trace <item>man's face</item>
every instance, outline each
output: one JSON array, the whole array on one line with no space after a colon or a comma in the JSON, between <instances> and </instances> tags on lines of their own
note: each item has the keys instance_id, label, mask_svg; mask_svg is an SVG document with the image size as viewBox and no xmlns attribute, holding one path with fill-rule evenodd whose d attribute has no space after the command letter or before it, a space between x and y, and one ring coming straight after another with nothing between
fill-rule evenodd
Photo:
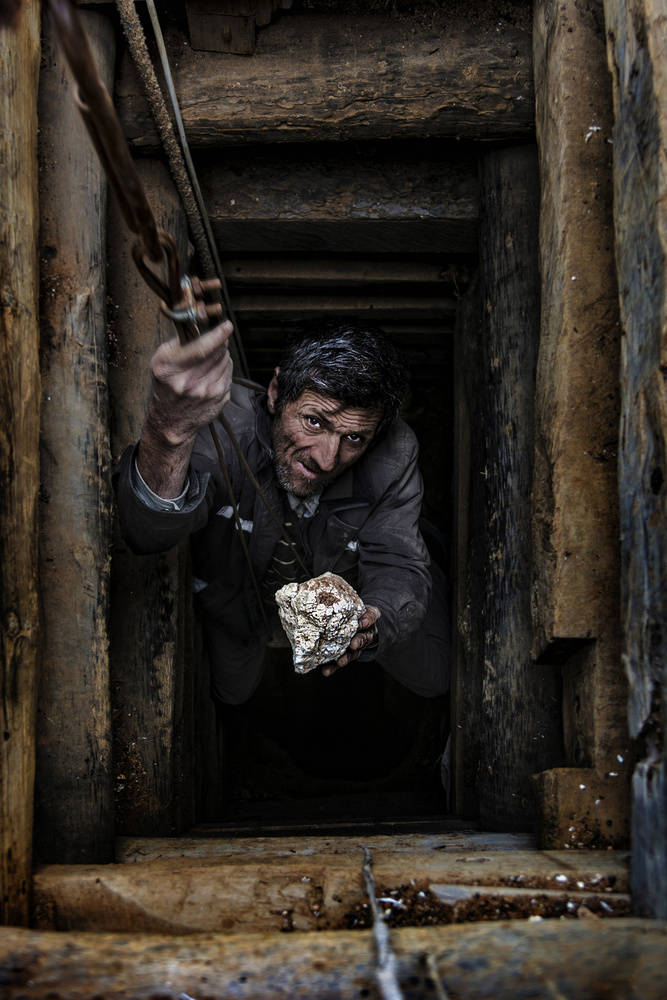
<instances>
[{"instance_id":1,"label":"man's face","mask_svg":"<svg viewBox=\"0 0 667 1000\"><path fill-rule=\"evenodd\" d=\"M307 390L297 400L288 403L274 419L272 433L276 475L281 486L301 498L312 496L336 479L361 457L371 443L380 419L380 410L344 407L337 401ZM275 413L275 400L269 392L269 408Z\"/></svg>"}]
</instances>

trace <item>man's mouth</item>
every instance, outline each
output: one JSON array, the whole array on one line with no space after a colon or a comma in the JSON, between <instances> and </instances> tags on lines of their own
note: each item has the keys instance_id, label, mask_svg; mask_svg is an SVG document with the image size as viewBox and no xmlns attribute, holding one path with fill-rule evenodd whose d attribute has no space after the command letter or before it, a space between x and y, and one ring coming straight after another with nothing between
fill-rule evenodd
<instances>
[{"instance_id":1,"label":"man's mouth","mask_svg":"<svg viewBox=\"0 0 667 1000\"><path fill-rule=\"evenodd\" d=\"M309 479L315 479L320 474L320 470L314 470L310 468L301 461L297 459L297 469L304 475Z\"/></svg>"}]
</instances>

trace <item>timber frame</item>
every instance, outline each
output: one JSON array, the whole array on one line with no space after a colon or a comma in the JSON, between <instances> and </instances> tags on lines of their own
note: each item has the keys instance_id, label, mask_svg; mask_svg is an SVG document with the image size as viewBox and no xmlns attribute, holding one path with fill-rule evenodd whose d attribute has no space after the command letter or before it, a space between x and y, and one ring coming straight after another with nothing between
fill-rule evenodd
<instances>
[{"instance_id":1,"label":"timber frame","mask_svg":"<svg viewBox=\"0 0 667 1000\"><path fill-rule=\"evenodd\" d=\"M373 310L380 294L390 335L407 337L418 383L453 366L452 559L455 666L452 687L453 813L490 831L536 832L542 850L631 849L633 914L667 920L667 772L664 694L667 683L667 28L666 0L514 0L502 25L459 4L433 4L433 19L409 22L379 9L346 18L332 2L321 15L308 5L242 0L221 6L187 4L194 39L206 37L206 18L221 16L206 54L188 45L177 22L167 32L188 139L196 152L205 196L230 285L254 371L266 375L283 338L285 313L297 299L304 316L317 312L335 287L335 306L352 315ZM4 737L0 752L0 923L21 928L33 921L33 863L106 866L118 858L114 835L168 837L188 831L203 812L219 809L215 722L202 673L189 668L202 659L190 600L187 548L141 560L126 551L113 517L110 471L125 446L138 438L146 402L145 372L155 347L170 332L132 270L130 243L70 100L68 78L47 24L41 33L38 0L23 0L15 28L0 27L1 102L0 159L2 328L0 398L5 436L0 455L0 596L3 631L1 671ZM84 10L86 26L159 219L187 255L188 231L135 73L122 49L112 8L101 0ZM363 961L350 935L338 931L310 956L325 967ZM659 927L627 923L658 971L642 995L660 997ZM13 957L40 947L58 963L56 940L16 930L5 940ZM403 939L405 970L413 969L423 942L414 928ZM448 982L453 943L427 945ZM528 927L512 933L543 948L556 931ZM595 938L600 967L615 950L613 931ZM279 952L294 996L303 970ZM257 961L257 941L246 940L237 962ZM84 936L74 943L85 963L96 946ZM466 17L474 18L477 58L471 59ZM181 939L182 961L206 976ZM505 933L489 946L499 962ZM121 944L108 937L109 962ZM471 932L465 948L484 948Z\"/></svg>"}]
</instances>

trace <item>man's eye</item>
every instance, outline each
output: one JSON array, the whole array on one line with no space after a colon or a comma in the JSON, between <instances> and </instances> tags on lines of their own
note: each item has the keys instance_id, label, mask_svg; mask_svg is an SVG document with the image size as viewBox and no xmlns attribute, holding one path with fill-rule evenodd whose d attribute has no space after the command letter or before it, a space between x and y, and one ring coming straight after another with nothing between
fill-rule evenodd
<instances>
[{"instance_id":1,"label":"man's eye","mask_svg":"<svg viewBox=\"0 0 667 1000\"><path fill-rule=\"evenodd\" d=\"M360 443L363 441L362 437L358 434L353 433L346 436L351 443L357 444L355 443Z\"/></svg>"},{"instance_id":2,"label":"man's eye","mask_svg":"<svg viewBox=\"0 0 667 1000\"><path fill-rule=\"evenodd\" d=\"M306 421L309 426L319 428L320 426L320 422L318 418L313 416L307 416Z\"/></svg>"}]
</instances>

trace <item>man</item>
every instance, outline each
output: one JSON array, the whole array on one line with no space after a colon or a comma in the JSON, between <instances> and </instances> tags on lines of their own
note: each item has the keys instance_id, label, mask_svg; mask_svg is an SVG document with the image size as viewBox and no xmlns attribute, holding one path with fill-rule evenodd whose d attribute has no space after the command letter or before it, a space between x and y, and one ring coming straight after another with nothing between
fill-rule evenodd
<instances>
[{"instance_id":1,"label":"man","mask_svg":"<svg viewBox=\"0 0 667 1000\"><path fill-rule=\"evenodd\" d=\"M184 347L176 339L160 346L152 361L153 394L138 447L127 449L114 476L124 538L137 553L164 551L190 535L196 598L201 605L215 697L226 704L240 704L250 697L260 682L266 646L281 630L273 596L281 584L331 571L345 578L359 592L366 610L345 654L322 669L326 677L353 661L374 660L416 693L432 697L448 690L450 654L449 623L444 574L433 566L433 595L428 553L419 530L422 489L415 436L397 414L407 385L407 369L399 352L378 328L344 321L324 321L296 330L266 392L256 387L232 384L232 365L226 345L233 328L228 321ZM254 589L234 513L208 424L214 422L226 461L241 528L260 593ZM267 510L218 418L222 407L239 445L271 508L283 524L290 546Z\"/></svg>"}]
</instances>

